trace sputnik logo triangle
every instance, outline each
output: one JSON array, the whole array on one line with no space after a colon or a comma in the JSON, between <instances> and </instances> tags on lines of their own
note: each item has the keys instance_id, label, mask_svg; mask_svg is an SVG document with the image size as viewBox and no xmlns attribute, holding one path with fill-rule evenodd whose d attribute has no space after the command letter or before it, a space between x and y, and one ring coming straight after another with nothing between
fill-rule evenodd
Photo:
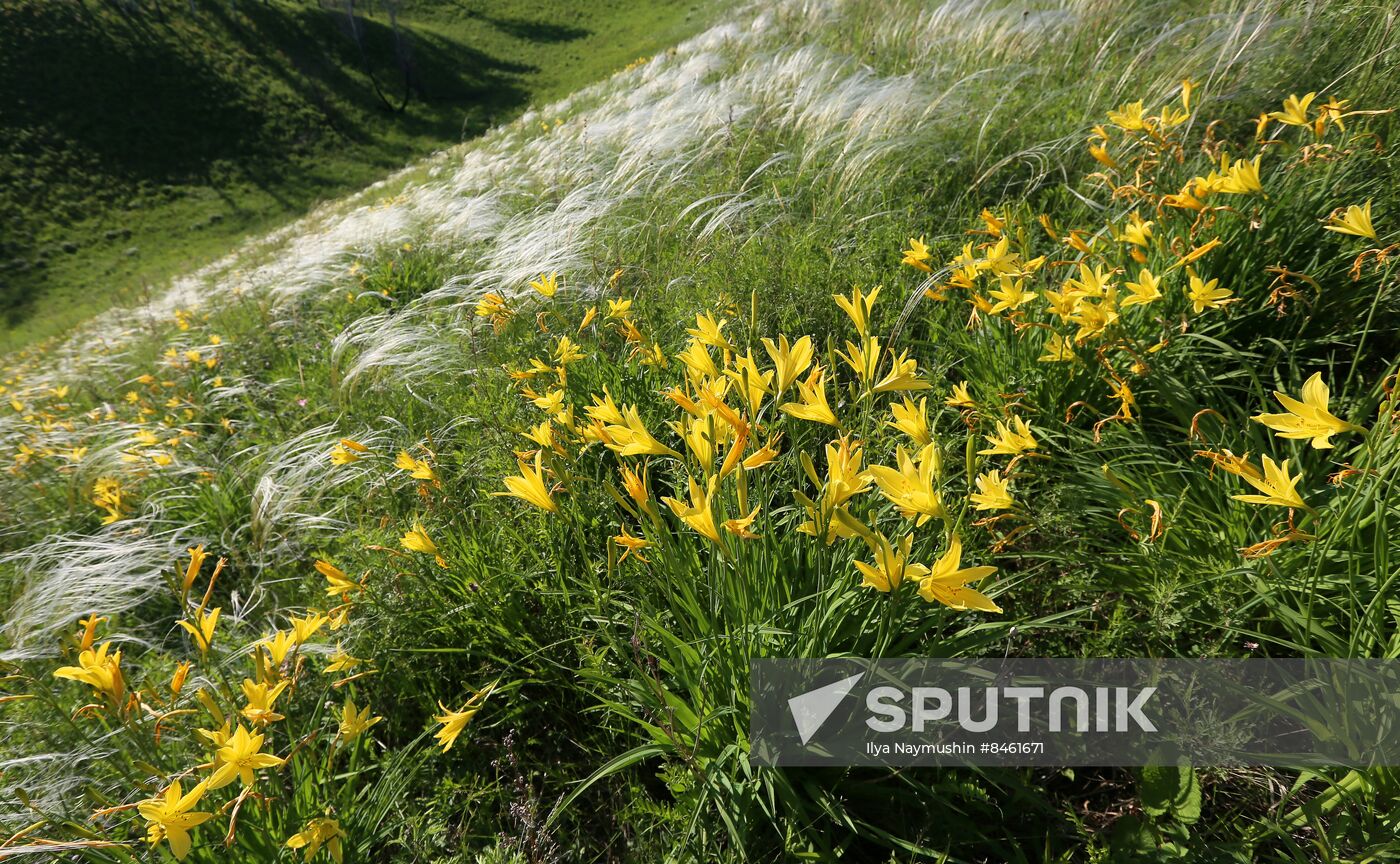
<instances>
[{"instance_id":1,"label":"sputnik logo triangle","mask_svg":"<svg viewBox=\"0 0 1400 864\"><path fill-rule=\"evenodd\" d=\"M804 693L788 700L788 704L799 734L802 744L806 745L865 674L863 672Z\"/></svg>"}]
</instances>

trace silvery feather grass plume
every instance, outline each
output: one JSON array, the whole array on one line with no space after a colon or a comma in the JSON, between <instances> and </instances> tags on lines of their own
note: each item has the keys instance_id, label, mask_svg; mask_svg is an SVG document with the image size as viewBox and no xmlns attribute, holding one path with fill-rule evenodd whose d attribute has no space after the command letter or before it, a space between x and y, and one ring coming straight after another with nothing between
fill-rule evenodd
<instances>
[{"instance_id":1,"label":"silvery feather grass plume","mask_svg":"<svg viewBox=\"0 0 1400 864\"><path fill-rule=\"evenodd\" d=\"M34 807L25 806L14 796L0 796L0 824L23 825L33 821L35 809L51 813L71 812L75 818L85 819L91 814L74 807L74 802L82 800L80 789L99 781L101 761L111 755L112 749L102 747L102 740L122 732L114 730L83 746L64 750L28 753L0 760L0 773L17 786L22 785ZM42 740L42 734L26 724L0 720L0 727L6 740L33 742ZM6 857L19 857L24 854L25 847L6 847ZM56 850L52 846L33 847L36 853L53 855Z\"/></svg>"},{"instance_id":2,"label":"silvery feather grass plume","mask_svg":"<svg viewBox=\"0 0 1400 864\"><path fill-rule=\"evenodd\" d=\"M348 398L364 374L373 370L379 382L395 382L406 387L424 377L460 374L470 371L455 353L447 349L464 328L459 325L435 323L429 307L420 302L409 309L396 314L388 312L364 317L347 326L332 342L333 379L339 384L344 398Z\"/></svg>"},{"instance_id":3,"label":"silvery feather grass plume","mask_svg":"<svg viewBox=\"0 0 1400 864\"><path fill-rule=\"evenodd\" d=\"M344 527L339 514L350 502L344 496L327 501L326 494L335 484L350 481L358 471L328 473L324 470L326 455L342 435L332 425L314 427L298 434L260 456L261 467L257 469L250 496L249 535L250 549L261 563L287 559L319 535ZM254 452L247 451L233 458L237 461L252 460Z\"/></svg>"},{"instance_id":4,"label":"silvery feather grass plume","mask_svg":"<svg viewBox=\"0 0 1400 864\"><path fill-rule=\"evenodd\" d=\"M169 572L188 544L183 534L160 529L153 516L123 520L94 534L57 535L19 551L0 557L0 567L17 578L21 590L6 612L3 633L8 646L0 659L17 659L51 655L55 651L54 635L89 613L113 615L134 607L163 587L162 572Z\"/></svg>"}]
</instances>

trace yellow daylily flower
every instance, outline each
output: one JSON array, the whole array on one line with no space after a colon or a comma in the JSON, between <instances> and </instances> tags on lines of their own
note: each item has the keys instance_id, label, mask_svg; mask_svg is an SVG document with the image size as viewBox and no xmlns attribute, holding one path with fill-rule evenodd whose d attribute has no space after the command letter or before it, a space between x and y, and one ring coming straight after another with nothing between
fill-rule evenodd
<instances>
[{"instance_id":1,"label":"yellow daylily flower","mask_svg":"<svg viewBox=\"0 0 1400 864\"><path fill-rule=\"evenodd\" d=\"M1191 264L1223 245L1223 242L1218 236L1200 245L1193 248L1184 256L1174 263L1170 269L1174 269Z\"/></svg>"},{"instance_id":2,"label":"yellow daylily flower","mask_svg":"<svg viewBox=\"0 0 1400 864\"><path fill-rule=\"evenodd\" d=\"M941 470L941 461L936 445L930 444L920 449L917 463L901 445L897 450L897 469L873 464L867 472L874 480L882 495L897 507L904 518L915 520L916 526L921 526L933 518L942 518L945 513L937 485Z\"/></svg>"},{"instance_id":3,"label":"yellow daylily flower","mask_svg":"<svg viewBox=\"0 0 1400 864\"><path fill-rule=\"evenodd\" d=\"M781 335L777 343L767 337L762 340L765 349L775 364L774 368L776 392L781 393L789 389L809 367L813 358L813 344L810 336L804 336L790 344L786 335Z\"/></svg>"},{"instance_id":4,"label":"yellow daylily flower","mask_svg":"<svg viewBox=\"0 0 1400 864\"><path fill-rule=\"evenodd\" d=\"M218 751L215 771L208 780L209 789L218 789L230 784L236 779L240 780L243 786L252 786L256 781L255 771L264 768L281 766L285 760L260 751L266 736L259 734L252 734L240 724Z\"/></svg>"},{"instance_id":5,"label":"yellow daylily flower","mask_svg":"<svg viewBox=\"0 0 1400 864\"><path fill-rule=\"evenodd\" d=\"M272 686L265 682L257 683L245 677L241 685L241 689L248 704L240 710L239 714L255 726L263 726L284 719L284 715L277 713L274 709L275 701L291 683L284 680Z\"/></svg>"},{"instance_id":6,"label":"yellow daylily flower","mask_svg":"<svg viewBox=\"0 0 1400 864\"><path fill-rule=\"evenodd\" d=\"M733 368L725 369L723 373L737 385L752 414L757 414L765 396L773 394L771 383L775 373L771 371L760 371L752 352L750 350L746 355L734 357Z\"/></svg>"},{"instance_id":7,"label":"yellow daylily flower","mask_svg":"<svg viewBox=\"0 0 1400 864\"><path fill-rule=\"evenodd\" d=\"M1238 194L1263 193L1263 188L1259 173L1261 156L1255 156L1253 160L1239 160L1235 161L1219 184L1218 191L1228 194Z\"/></svg>"},{"instance_id":8,"label":"yellow daylily flower","mask_svg":"<svg viewBox=\"0 0 1400 864\"><path fill-rule=\"evenodd\" d=\"M997 568L989 566L961 568L961 541L959 535L953 535L947 551L935 564L927 576L920 580L919 594L928 602L937 601L957 610L976 610L1000 613L1002 609L987 596L976 590L967 587L967 583L978 581L995 572Z\"/></svg>"},{"instance_id":9,"label":"yellow daylily flower","mask_svg":"<svg viewBox=\"0 0 1400 864\"><path fill-rule=\"evenodd\" d=\"M891 412L894 420L885 422L910 438L913 443L921 448L932 443L932 435L928 420L927 409L927 398L922 398L916 406L907 395L901 403L891 405Z\"/></svg>"},{"instance_id":10,"label":"yellow daylily flower","mask_svg":"<svg viewBox=\"0 0 1400 864\"><path fill-rule=\"evenodd\" d=\"M645 539L630 534L624 525L619 534L612 537L612 541L624 551L618 559L619 564L631 556L644 563L648 563L646 557L639 552L643 549L648 548L653 544Z\"/></svg>"},{"instance_id":11,"label":"yellow daylily flower","mask_svg":"<svg viewBox=\"0 0 1400 864\"><path fill-rule=\"evenodd\" d=\"M1052 313L1056 315L1061 321L1068 322L1077 314L1079 308L1083 301L1083 296L1070 288L1069 283L1066 283L1065 290L1058 292L1048 290L1044 292L1044 297Z\"/></svg>"},{"instance_id":12,"label":"yellow daylily flower","mask_svg":"<svg viewBox=\"0 0 1400 864\"><path fill-rule=\"evenodd\" d=\"M977 510L1001 510L1010 509L1015 506L1015 502L1009 491L1010 480L1003 480L999 469L979 474L975 480L977 491L970 494L968 500L975 504Z\"/></svg>"},{"instance_id":13,"label":"yellow daylily flower","mask_svg":"<svg viewBox=\"0 0 1400 864\"><path fill-rule=\"evenodd\" d=\"M838 538L848 538L856 534L849 525L838 518L846 502L856 495L865 492L874 481L869 472L862 469L863 445L848 434L828 444L825 449L827 472L825 481L820 478L810 457L805 452L799 453L799 461L809 480L820 490L819 501L814 502L798 494L799 500L807 511L809 519L798 527L799 532L819 537L818 524L826 525L826 540L829 545Z\"/></svg>"},{"instance_id":14,"label":"yellow daylily flower","mask_svg":"<svg viewBox=\"0 0 1400 864\"><path fill-rule=\"evenodd\" d=\"M826 393L825 379L826 373L822 366L814 366L806 380L798 383L799 401L786 403L779 406L779 410L793 417L839 427L839 421L829 405Z\"/></svg>"},{"instance_id":15,"label":"yellow daylily flower","mask_svg":"<svg viewBox=\"0 0 1400 864\"><path fill-rule=\"evenodd\" d=\"M659 442L649 431L642 420L636 407L632 405L622 412L623 424L606 425L604 429L612 441L605 441L606 446L623 456L662 455L680 459L681 454Z\"/></svg>"},{"instance_id":16,"label":"yellow daylily flower","mask_svg":"<svg viewBox=\"0 0 1400 864\"><path fill-rule=\"evenodd\" d=\"M1289 125L1305 127L1310 125L1307 115L1307 109L1317 95L1315 92L1309 92L1301 98L1293 93L1283 101L1283 111L1269 113L1269 118Z\"/></svg>"},{"instance_id":17,"label":"yellow daylily flower","mask_svg":"<svg viewBox=\"0 0 1400 864\"><path fill-rule=\"evenodd\" d=\"M976 407L976 403L970 395L968 390L969 384L966 380L953 386L950 391L950 395L945 400L945 404L951 407L963 409L970 409Z\"/></svg>"},{"instance_id":18,"label":"yellow daylily flower","mask_svg":"<svg viewBox=\"0 0 1400 864\"><path fill-rule=\"evenodd\" d=\"M177 860L184 860L193 846L189 831L212 818L214 814L193 810L209 787L206 782L197 783L188 793L182 793L181 781L175 780L164 792L142 802L137 807L139 814L148 822L146 839L153 847L163 840L168 841L171 851Z\"/></svg>"},{"instance_id":19,"label":"yellow daylily flower","mask_svg":"<svg viewBox=\"0 0 1400 864\"><path fill-rule=\"evenodd\" d=\"M932 389L932 385L918 375L917 360L907 358L907 351L893 358L890 370L873 388L872 392L878 394L913 391Z\"/></svg>"},{"instance_id":20,"label":"yellow daylily flower","mask_svg":"<svg viewBox=\"0 0 1400 864\"><path fill-rule=\"evenodd\" d=\"M266 649L274 666L281 666L293 649L299 645L292 631L283 631L279 630L261 640L257 645Z\"/></svg>"},{"instance_id":21,"label":"yellow daylily flower","mask_svg":"<svg viewBox=\"0 0 1400 864\"><path fill-rule=\"evenodd\" d=\"M750 531L751 526L756 519L760 511L760 507L755 507L748 515L741 518L734 518L724 521L723 526L726 530L742 539L756 539L761 536Z\"/></svg>"},{"instance_id":22,"label":"yellow daylily flower","mask_svg":"<svg viewBox=\"0 0 1400 864\"><path fill-rule=\"evenodd\" d=\"M329 662L323 670L323 674L329 674L350 671L364 662L361 658L355 657L344 651L341 643L337 642L336 647L329 658Z\"/></svg>"},{"instance_id":23,"label":"yellow daylily flower","mask_svg":"<svg viewBox=\"0 0 1400 864\"><path fill-rule=\"evenodd\" d=\"M991 447L978 451L979 455L1015 455L1036 449L1039 445L1031 430L1030 424L1018 417L1012 416L1009 423L1002 421L996 421L996 434L985 436Z\"/></svg>"},{"instance_id":24,"label":"yellow daylily flower","mask_svg":"<svg viewBox=\"0 0 1400 864\"><path fill-rule=\"evenodd\" d=\"M415 458L405 450L401 450L397 455L394 463L396 468L409 473L412 478L429 482L438 482L438 477L430 464L425 460Z\"/></svg>"},{"instance_id":25,"label":"yellow daylily flower","mask_svg":"<svg viewBox=\"0 0 1400 864\"><path fill-rule=\"evenodd\" d=\"M207 653L211 646L221 610L220 606L207 611L200 609L196 610L194 623L183 619L176 622L190 634L202 654Z\"/></svg>"},{"instance_id":26,"label":"yellow daylily flower","mask_svg":"<svg viewBox=\"0 0 1400 864\"><path fill-rule=\"evenodd\" d=\"M182 592L187 595L199 573L205 560L208 556L204 549L204 544L187 549L190 556L190 561L186 568L182 580Z\"/></svg>"},{"instance_id":27,"label":"yellow daylily flower","mask_svg":"<svg viewBox=\"0 0 1400 864\"><path fill-rule=\"evenodd\" d=\"M930 573L929 568L924 565L908 561L913 538L912 534L908 534L893 544L883 536L878 536L878 542L871 545L875 560L874 564L861 561L852 562L862 576L862 585L874 588L883 593L888 593L899 588L906 578L912 581L922 580Z\"/></svg>"},{"instance_id":28,"label":"yellow daylily flower","mask_svg":"<svg viewBox=\"0 0 1400 864\"><path fill-rule=\"evenodd\" d=\"M668 366L668 360L660 345L655 342L648 346L640 345L629 354L629 360L635 357L641 365L657 368L664 368ZM636 334L636 338L629 337L629 342L642 342L641 334Z\"/></svg>"},{"instance_id":29,"label":"yellow daylily flower","mask_svg":"<svg viewBox=\"0 0 1400 864\"><path fill-rule=\"evenodd\" d=\"M1378 241L1378 236L1373 226L1371 214L1372 200L1368 199L1363 206L1349 205L1341 216L1332 216L1324 229L1334 232L1367 238L1373 241Z\"/></svg>"},{"instance_id":30,"label":"yellow daylily flower","mask_svg":"<svg viewBox=\"0 0 1400 864\"><path fill-rule=\"evenodd\" d=\"M846 352L836 352L849 366L863 384L869 386L875 375L876 369L880 354L879 338L871 337L863 340L859 346L848 340L845 343Z\"/></svg>"},{"instance_id":31,"label":"yellow daylily flower","mask_svg":"<svg viewBox=\"0 0 1400 864\"><path fill-rule=\"evenodd\" d=\"M563 335L558 338L553 358L560 366L565 366L571 363L584 359L586 355L582 351L567 335Z\"/></svg>"},{"instance_id":32,"label":"yellow daylily flower","mask_svg":"<svg viewBox=\"0 0 1400 864\"><path fill-rule=\"evenodd\" d=\"M450 711L439 701L439 708L444 712L433 719L443 726L434 735L443 752L450 750L454 743L469 722L473 719L495 688L497 682L493 682L472 695L460 711Z\"/></svg>"},{"instance_id":33,"label":"yellow daylily flower","mask_svg":"<svg viewBox=\"0 0 1400 864\"><path fill-rule=\"evenodd\" d=\"M624 489L630 498L641 507L645 509L650 499L650 495L648 483L648 469L644 466L640 474L628 466L624 465L620 467Z\"/></svg>"},{"instance_id":34,"label":"yellow daylily flower","mask_svg":"<svg viewBox=\"0 0 1400 864\"><path fill-rule=\"evenodd\" d=\"M742 464L745 469L751 471L767 465L774 461L780 454L777 448L777 443L781 438L781 434L775 438L771 438L765 445L743 460Z\"/></svg>"},{"instance_id":35,"label":"yellow daylily flower","mask_svg":"<svg viewBox=\"0 0 1400 864\"><path fill-rule=\"evenodd\" d=\"M327 624L329 619L326 615L313 611L302 617L290 616L289 621L292 626L291 632L294 640L297 645L303 644L317 634L321 628Z\"/></svg>"},{"instance_id":36,"label":"yellow daylily flower","mask_svg":"<svg viewBox=\"0 0 1400 864\"><path fill-rule=\"evenodd\" d=\"M692 339L682 351L675 355L686 367L689 378L698 386L702 385L706 382L719 376L720 372L706 346L697 339Z\"/></svg>"},{"instance_id":37,"label":"yellow daylily flower","mask_svg":"<svg viewBox=\"0 0 1400 864\"><path fill-rule=\"evenodd\" d=\"M1120 317L1116 305L1116 289L1110 289L1105 299L1097 303L1086 300L1081 301L1069 319L1073 323L1077 324L1079 328L1074 337L1075 341L1082 344L1089 339L1100 335Z\"/></svg>"},{"instance_id":38,"label":"yellow daylily flower","mask_svg":"<svg viewBox=\"0 0 1400 864\"><path fill-rule=\"evenodd\" d=\"M1140 100L1136 102L1124 104L1117 109L1109 111L1107 115L1110 122L1126 131L1150 131L1149 118L1145 117L1144 102Z\"/></svg>"},{"instance_id":39,"label":"yellow daylily flower","mask_svg":"<svg viewBox=\"0 0 1400 864\"><path fill-rule=\"evenodd\" d=\"M1021 278L1014 278L1008 275L1001 275L999 279L999 287L989 290L988 295L997 302L991 306L988 314L994 315L1004 311L1014 311L1037 297L1037 292L1025 290L1025 280Z\"/></svg>"},{"instance_id":40,"label":"yellow daylily flower","mask_svg":"<svg viewBox=\"0 0 1400 864\"><path fill-rule=\"evenodd\" d=\"M558 274L556 270L547 275L542 274L536 279L529 282L529 286L542 295L547 298L553 298L558 290Z\"/></svg>"},{"instance_id":41,"label":"yellow daylily flower","mask_svg":"<svg viewBox=\"0 0 1400 864\"><path fill-rule=\"evenodd\" d=\"M1155 302L1163 297L1160 287L1160 278L1155 276L1147 268L1142 268L1137 281L1125 283L1131 294L1122 300L1120 305L1124 308L1135 305L1145 305Z\"/></svg>"},{"instance_id":42,"label":"yellow daylily flower","mask_svg":"<svg viewBox=\"0 0 1400 864\"><path fill-rule=\"evenodd\" d=\"M535 455L533 469L523 461L518 461L519 476L504 477L503 481L507 488L506 492L492 492L492 496L515 497L548 512L558 513L558 506L551 496L549 487L545 481L541 464L542 455L538 450Z\"/></svg>"},{"instance_id":43,"label":"yellow daylily flower","mask_svg":"<svg viewBox=\"0 0 1400 864\"><path fill-rule=\"evenodd\" d=\"M343 851L342 840L347 836L336 819L325 817L321 817L309 821L302 831L294 835L286 841L286 847L292 849L305 849L303 857L304 862L310 862L324 845L336 864L343 864Z\"/></svg>"},{"instance_id":44,"label":"yellow daylily flower","mask_svg":"<svg viewBox=\"0 0 1400 864\"><path fill-rule=\"evenodd\" d=\"M108 697L114 705L120 703L124 694L124 677L120 667L122 652L118 650L109 654L111 643L106 641L96 650L90 649L80 652L78 665L61 667L52 673L55 678L73 680L87 684L99 693Z\"/></svg>"},{"instance_id":45,"label":"yellow daylily flower","mask_svg":"<svg viewBox=\"0 0 1400 864\"><path fill-rule=\"evenodd\" d=\"M489 292L480 299L475 308L475 314L479 317L508 319L513 313L504 297L499 292Z\"/></svg>"},{"instance_id":46,"label":"yellow daylily flower","mask_svg":"<svg viewBox=\"0 0 1400 864\"><path fill-rule=\"evenodd\" d=\"M314 563L313 568L327 580L326 595L332 597L342 596L349 593L363 590L363 585L350 579L341 569L326 561L317 559Z\"/></svg>"},{"instance_id":47,"label":"yellow daylily flower","mask_svg":"<svg viewBox=\"0 0 1400 864\"><path fill-rule=\"evenodd\" d=\"M1219 309L1239 299L1233 297L1228 289L1217 287L1219 279L1212 279L1207 282L1202 279L1189 267L1187 270L1190 282L1186 292L1192 304L1193 311L1198 314L1207 309Z\"/></svg>"},{"instance_id":48,"label":"yellow daylily flower","mask_svg":"<svg viewBox=\"0 0 1400 864\"><path fill-rule=\"evenodd\" d=\"M1117 416L1130 422L1133 418L1132 410L1137 404L1133 393L1127 381L1117 380L1109 380L1112 398L1119 400L1120 406Z\"/></svg>"},{"instance_id":49,"label":"yellow daylily flower","mask_svg":"<svg viewBox=\"0 0 1400 864\"><path fill-rule=\"evenodd\" d=\"M371 710L368 705L362 709L358 709L352 697L348 697L343 707L338 729L338 734L342 742L349 743L370 728L384 719L378 716L371 716Z\"/></svg>"},{"instance_id":50,"label":"yellow daylily flower","mask_svg":"<svg viewBox=\"0 0 1400 864\"><path fill-rule=\"evenodd\" d=\"M837 304L850 318L855 325L858 332L863 338L869 335L869 317L881 289L878 285L867 294L863 294L862 289L858 286L853 286L851 296L832 295Z\"/></svg>"},{"instance_id":51,"label":"yellow daylily flower","mask_svg":"<svg viewBox=\"0 0 1400 864\"><path fill-rule=\"evenodd\" d=\"M1321 138L1328 123L1335 124L1339 130L1345 130L1345 124L1342 119L1348 115L1344 113L1349 105L1349 100L1339 99L1334 96L1329 98L1326 102L1317 106L1319 113L1313 124L1314 135Z\"/></svg>"},{"instance_id":52,"label":"yellow daylily flower","mask_svg":"<svg viewBox=\"0 0 1400 864\"><path fill-rule=\"evenodd\" d=\"M1019 275L1023 272L1020 254L1009 250L1010 237L1003 236L987 250L986 256L977 266L996 275Z\"/></svg>"},{"instance_id":53,"label":"yellow daylily flower","mask_svg":"<svg viewBox=\"0 0 1400 864\"><path fill-rule=\"evenodd\" d=\"M724 337L722 332L723 328L729 321L722 319L717 321L710 312L696 314L696 327L687 329L687 333L693 337L699 344L732 352L738 352L736 348Z\"/></svg>"},{"instance_id":54,"label":"yellow daylily flower","mask_svg":"<svg viewBox=\"0 0 1400 864\"><path fill-rule=\"evenodd\" d=\"M703 487L693 477L688 478L689 502L684 502L667 496L661 499L686 525L714 543L723 547L724 542L716 524L713 511L713 499L718 478L711 477L706 487Z\"/></svg>"},{"instance_id":55,"label":"yellow daylily flower","mask_svg":"<svg viewBox=\"0 0 1400 864\"><path fill-rule=\"evenodd\" d=\"M595 395L593 404L584 409L585 414L591 419L610 425L625 425L626 421L622 413L606 387L601 397Z\"/></svg>"},{"instance_id":56,"label":"yellow daylily flower","mask_svg":"<svg viewBox=\"0 0 1400 864\"><path fill-rule=\"evenodd\" d=\"M193 665L190 661L181 661L177 666L172 676L169 686L172 696L179 696L185 684Z\"/></svg>"},{"instance_id":57,"label":"yellow daylily flower","mask_svg":"<svg viewBox=\"0 0 1400 864\"><path fill-rule=\"evenodd\" d=\"M1282 438L1303 440L1309 438L1314 449L1331 449L1333 445L1330 440L1332 436L1351 431L1365 432L1364 428L1342 420L1329 412L1330 391L1320 372L1316 372L1302 385L1301 401L1279 391L1274 391L1274 396L1288 412L1280 414L1262 413L1251 418L1276 431Z\"/></svg>"},{"instance_id":58,"label":"yellow daylily flower","mask_svg":"<svg viewBox=\"0 0 1400 864\"><path fill-rule=\"evenodd\" d=\"M932 273L931 266L927 263L931 257L931 253L922 236L918 239L909 238L908 243L908 248L902 251L903 257L900 264L911 266L926 273Z\"/></svg>"},{"instance_id":59,"label":"yellow daylily flower","mask_svg":"<svg viewBox=\"0 0 1400 864\"><path fill-rule=\"evenodd\" d=\"M353 607L351 603L345 602L329 611L327 616L328 620L328 625L332 631L338 631L343 628L348 621Z\"/></svg>"},{"instance_id":60,"label":"yellow daylily flower","mask_svg":"<svg viewBox=\"0 0 1400 864\"><path fill-rule=\"evenodd\" d=\"M209 748L216 751L226 743L232 734L228 721L210 693L208 689L201 689L196 692L196 697L221 727L215 730L195 729L195 733Z\"/></svg>"},{"instance_id":61,"label":"yellow daylily flower","mask_svg":"<svg viewBox=\"0 0 1400 864\"><path fill-rule=\"evenodd\" d=\"M1057 332L1052 332L1043 347L1042 353L1038 358L1038 362L1071 362L1078 359L1073 347L1073 340L1068 338Z\"/></svg>"},{"instance_id":62,"label":"yellow daylily flower","mask_svg":"<svg viewBox=\"0 0 1400 864\"><path fill-rule=\"evenodd\" d=\"M403 548L416 552L427 554L436 555L438 550L434 543L423 528L420 523L415 522L413 528L404 534L400 541Z\"/></svg>"},{"instance_id":63,"label":"yellow daylily flower","mask_svg":"<svg viewBox=\"0 0 1400 864\"><path fill-rule=\"evenodd\" d=\"M1088 147L1091 156L1098 162L1108 168L1112 169L1116 169L1120 167L1118 162L1111 156L1105 143L1100 143L1091 138Z\"/></svg>"},{"instance_id":64,"label":"yellow daylily flower","mask_svg":"<svg viewBox=\"0 0 1400 864\"><path fill-rule=\"evenodd\" d=\"M685 418L675 425L693 456L707 476L712 470L717 452L733 435L733 430L722 422L718 414L714 412L707 412L698 417ZM746 430L745 435L733 438L738 449L734 454L736 459L741 452L748 435ZM732 471L732 464L726 464L727 468Z\"/></svg>"},{"instance_id":65,"label":"yellow daylily flower","mask_svg":"<svg viewBox=\"0 0 1400 864\"><path fill-rule=\"evenodd\" d=\"M345 446L342 442L333 447L329 454L330 461L335 465L344 465L353 463L363 458L363 454Z\"/></svg>"},{"instance_id":66,"label":"yellow daylily flower","mask_svg":"<svg viewBox=\"0 0 1400 864\"><path fill-rule=\"evenodd\" d=\"M1129 221L1118 234L1116 238L1119 242L1142 247L1147 247L1152 236L1153 221L1144 221L1136 211L1129 215Z\"/></svg>"},{"instance_id":67,"label":"yellow daylily flower","mask_svg":"<svg viewBox=\"0 0 1400 864\"><path fill-rule=\"evenodd\" d=\"M564 402L565 394L562 389L555 389L547 392L542 396L532 394L529 398L533 405L552 417L562 414L566 409Z\"/></svg>"},{"instance_id":68,"label":"yellow daylily flower","mask_svg":"<svg viewBox=\"0 0 1400 864\"><path fill-rule=\"evenodd\" d=\"M1295 477L1288 474L1289 459L1277 464L1268 456L1263 456L1263 477L1257 477L1247 473L1241 474L1243 479L1262 494L1232 495L1233 499L1248 503L1304 509L1310 509L1297 491L1296 485L1303 478L1300 471Z\"/></svg>"},{"instance_id":69,"label":"yellow daylily flower","mask_svg":"<svg viewBox=\"0 0 1400 864\"><path fill-rule=\"evenodd\" d=\"M1196 455L1208 459L1213 465L1233 475L1242 477L1251 476L1257 479L1262 479L1263 474L1248 461L1248 453L1238 456L1228 449L1219 452L1207 450L1196 451Z\"/></svg>"}]
</instances>

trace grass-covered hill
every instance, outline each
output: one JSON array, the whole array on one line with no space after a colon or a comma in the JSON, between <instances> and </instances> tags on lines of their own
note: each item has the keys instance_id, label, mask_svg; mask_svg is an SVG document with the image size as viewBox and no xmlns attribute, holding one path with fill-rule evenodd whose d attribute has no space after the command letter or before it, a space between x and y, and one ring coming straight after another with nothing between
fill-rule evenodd
<instances>
[{"instance_id":1,"label":"grass-covered hill","mask_svg":"<svg viewBox=\"0 0 1400 864\"><path fill-rule=\"evenodd\" d=\"M412 158L473 137L535 103L554 99L673 43L699 26L698 4L690 2L558 2L526 0L358 2L350 4L303 0L132 0L8 0L0 6L0 321L10 346L61 331L116 302L138 302L174 275L221 256L241 238L301 215L313 204L365 186Z\"/></svg>"},{"instance_id":2,"label":"grass-covered hill","mask_svg":"<svg viewBox=\"0 0 1400 864\"><path fill-rule=\"evenodd\" d=\"M1372 3L845 0L751 5L659 56L389 177L177 280L155 298L8 357L0 416L0 724L0 834L5 850L94 861L517 861L1372 862L1396 858L1400 781L1393 769L761 769L747 763L748 661L755 656L1399 657L1400 437L1396 16Z\"/></svg>"}]
</instances>

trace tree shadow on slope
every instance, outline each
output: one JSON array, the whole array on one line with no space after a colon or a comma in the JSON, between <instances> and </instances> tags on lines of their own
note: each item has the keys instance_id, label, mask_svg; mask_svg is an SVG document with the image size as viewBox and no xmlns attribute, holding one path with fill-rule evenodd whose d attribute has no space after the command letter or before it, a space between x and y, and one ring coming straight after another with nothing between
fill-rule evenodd
<instances>
[{"instance_id":1,"label":"tree shadow on slope","mask_svg":"<svg viewBox=\"0 0 1400 864\"><path fill-rule=\"evenodd\" d=\"M256 188L282 212L295 213L313 202L399 165L423 148L477 134L521 107L529 96L522 79L537 67L502 59L412 21L400 21L399 38L385 20L357 15L353 29L343 11L305 6L205 3L195 16L173 7L122 14L114 6L23 0L0 5L0 239L0 311L12 326L22 322L49 282L49 246L80 256L99 246L127 211L152 212L188 196L209 196L210 206L241 220L251 219L241 187ZM376 94L372 76L395 98L410 97L404 111L390 111Z\"/></svg>"},{"instance_id":2,"label":"tree shadow on slope","mask_svg":"<svg viewBox=\"0 0 1400 864\"><path fill-rule=\"evenodd\" d=\"M475 17L488 23L504 33L518 39L535 42L559 43L573 41L592 35L592 31L584 28L561 23L519 18L498 16L494 17L481 13L470 13Z\"/></svg>"},{"instance_id":3,"label":"tree shadow on slope","mask_svg":"<svg viewBox=\"0 0 1400 864\"><path fill-rule=\"evenodd\" d=\"M403 41L409 48L411 95L422 107L388 118L369 83L369 73L389 83L399 76L395 35L385 22L357 15L358 47L344 13L316 8L248 5L233 14L221 5L203 7L199 18L96 15L80 6L22 6L28 18L0 31L0 128L40 125L55 139L96 155L109 173L167 182L209 178L209 164L221 160L242 163L308 151L329 138L366 142L382 137L375 124L389 124L401 135L433 134L460 128L459 112L469 109L497 117L522 105L526 94L517 79L535 67L502 60L432 32L401 25Z\"/></svg>"}]
</instances>

